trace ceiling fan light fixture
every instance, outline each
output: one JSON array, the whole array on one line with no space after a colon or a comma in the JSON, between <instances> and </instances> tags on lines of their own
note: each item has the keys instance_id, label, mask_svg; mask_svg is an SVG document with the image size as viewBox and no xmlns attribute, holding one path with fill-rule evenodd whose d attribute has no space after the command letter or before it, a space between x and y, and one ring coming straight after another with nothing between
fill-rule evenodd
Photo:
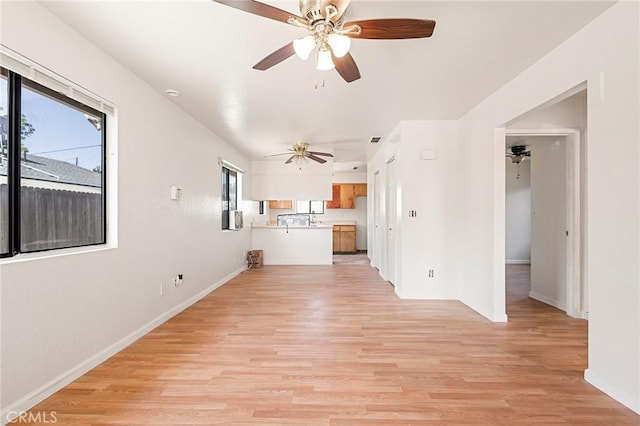
<instances>
[{"instance_id":1,"label":"ceiling fan light fixture","mask_svg":"<svg viewBox=\"0 0 640 426\"><path fill-rule=\"evenodd\" d=\"M350 48L351 44L350 38L342 34L332 33L327 38L327 43L331 48L335 57L341 58L347 54Z\"/></svg>"},{"instance_id":2,"label":"ceiling fan light fixture","mask_svg":"<svg viewBox=\"0 0 640 426\"><path fill-rule=\"evenodd\" d=\"M316 44L315 39L313 35L308 35L294 40L293 45L294 50L297 56L301 59L306 60L309 56L311 52L314 48Z\"/></svg>"},{"instance_id":3,"label":"ceiling fan light fixture","mask_svg":"<svg viewBox=\"0 0 640 426\"><path fill-rule=\"evenodd\" d=\"M324 45L319 48L317 59L317 64L316 68L321 71L331 70L335 68L335 65L333 61L331 56L331 52L327 46L328 45Z\"/></svg>"}]
</instances>

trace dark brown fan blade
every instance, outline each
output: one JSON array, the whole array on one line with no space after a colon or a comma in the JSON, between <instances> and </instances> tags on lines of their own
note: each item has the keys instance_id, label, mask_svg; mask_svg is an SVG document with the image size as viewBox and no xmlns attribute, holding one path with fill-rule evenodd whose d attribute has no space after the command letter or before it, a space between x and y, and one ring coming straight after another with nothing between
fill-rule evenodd
<instances>
[{"instance_id":1,"label":"dark brown fan blade","mask_svg":"<svg viewBox=\"0 0 640 426\"><path fill-rule=\"evenodd\" d=\"M405 39L430 37L433 33L436 22L432 20L408 19L403 18L399 19L377 19L354 21L343 24L345 28L353 25L357 25L361 27L362 31L359 35L355 34L349 34L350 38L371 39Z\"/></svg>"},{"instance_id":2,"label":"dark brown fan blade","mask_svg":"<svg viewBox=\"0 0 640 426\"><path fill-rule=\"evenodd\" d=\"M285 160L285 164L290 164L296 156L297 155L292 155L286 162Z\"/></svg>"},{"instance_id":3,"label":"dark brown fan blade","mask_svg":"<svg viewBox=\"0 0 640 426\"><path fill-rule=\"evenodd\" d=\"M336 71L342 76L345 81L349 83L355 81L361 77L359 70L353 58L350 53L348 53L341 58L337 58L332 53L332 58L335 65Z\"/></svg>"},{"instance_id":4,"label":"dark brown fan blade","mask_svg":"<svg viewBox=\"0 0 640 426\"><path fill-rule=\"evenodd\" d=\"M247 0L212 0L218 3L226 5L230 7L260 16L285 23L288 23L288 17L294 17L302 22L306 22L302 18L296 15L277 8L257 1Z\"/></svg>"},{"instance_id":5,"label":"dark brown fan blade","mask_svg":"<svg viewBox=\"0 0 640 426\"><path fill-rule=\"evenodd\" d=\"M255 69L264 71L276 65L294 55L295 53L293 46L293 42L286 45L275 51L263 59L252 67Z\"/></svg>"},{"instance_id":6,"label":"dark brown fan blade","mask_svg":"<svg viewBox=\"0 0 640 426\"><path fill-rule=\"evenodd\" d=\"M338 10L338 14L331 19L335 22L339 20L345 12L351 1L352 0L323 0L321 4L321 10L324 17L325 6L331 5L335 6Z\"/></svg>"},{"instance_id":7,"label":"dark brown fan blade","mask_svg":"<svg viewBox=\"0 0 640 426\"><path fill-rule=\"evenodd\" d=\"M282 153L270 155L265 156L264 158L279 156L286 155L291 155L291 153L289 152L285 153Z\"/></svg>"},{"instance_id":8,"label":"dark brown fan blade","mask_svg":"<svg viewBox=\"0 0 640 426\"><path fill-rule=\"evenodd\" d=\"M326 160L322 158L318 157L314 155L309 152L306 155L306 157L319 163L326 163Z\"/></svg>"},{"instance_id":9,"label":"dark brown fan blade","mask_svg":"<svg viewBox=\"0 0 640 426\"><path fill-rule=\"evenodd\" d=\"M321 156L334 157L333 155L329 153L321 152L308 151L309 153L317 156Z\"/></svg>"}]
</instances>

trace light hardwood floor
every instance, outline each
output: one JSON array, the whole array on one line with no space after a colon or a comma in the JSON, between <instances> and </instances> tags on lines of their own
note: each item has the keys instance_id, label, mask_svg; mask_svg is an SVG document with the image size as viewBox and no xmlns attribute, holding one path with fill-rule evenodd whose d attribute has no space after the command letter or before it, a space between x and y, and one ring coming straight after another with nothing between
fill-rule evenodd
<instances>
[{"instance_id":1,"label":"light hardwood floor","mask_svg":"<svg viewBox=\"0 0 640 426\"><path fill-rule=\"evenodd\" d=\"M59 424L146 424L327 425L470 424L481 425L552 424L638 425L640 417L586 383L582 374L587 365L587 322L569 317L553 308L528 298L528 270L521 266L509 267L508 324L493 324L459 302L398 300L389 284L381 280L373 268L356 264L310 267L283 267L269 266L247 271L34 408L33 412L55 410Z\"/></svg>"}]
</instances>

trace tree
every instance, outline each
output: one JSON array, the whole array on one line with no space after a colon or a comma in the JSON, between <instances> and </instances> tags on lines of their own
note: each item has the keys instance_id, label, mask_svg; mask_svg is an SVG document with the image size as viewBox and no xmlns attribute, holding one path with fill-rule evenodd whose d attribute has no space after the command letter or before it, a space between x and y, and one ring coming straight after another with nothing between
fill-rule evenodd
<instances>
[{"instance_id":1,"label":"tree","mask_svg":"<svg viewBox=\"0 0 640 426\"><path fill-rule=\"evenodd\" d=\"M21 114L21 140L23 141L28 137L35 132L35 128L33 126L28 120L24 114ZM8 114L4 114L0 116L0 117L4 118L8 120ZM0 106L0 114L3 114L2 113L4 109Z\"/></svg>"}]
</instances>

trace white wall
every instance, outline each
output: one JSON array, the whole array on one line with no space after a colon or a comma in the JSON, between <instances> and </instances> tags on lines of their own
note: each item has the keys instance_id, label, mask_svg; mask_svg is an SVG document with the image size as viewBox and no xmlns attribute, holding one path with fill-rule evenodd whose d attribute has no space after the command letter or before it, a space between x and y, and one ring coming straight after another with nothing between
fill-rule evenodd
<instances>
[{"instance_id":1,"label":"white wall","mask_svg":"<svg viewBox=\"0 0 640 426\"><path fill-rule=\"evenodd\" d=\"M332 186L331 188L333 162L329 159L326 163L320 164L312 161L308 161L299 165L273 161L252 161L252 190L250 194L251 200L332 200Z\"/></svg>"},{"instance_id":2,"label":"white wall","mask_svg":"<svg viewBox=\"0 0 640 426\"><path fill-rule=\"evenodd\" d=\"M383 145L368 164L369 181L373 183L373 174L378 170L381 174L380 184L387 186L386 161L395 153L397 163L397 182L399 221L396 225L395 235L397 262L395 287L398 295L404 298L448 299L455 297L454 289L450 284L449 273L458 263L454 252L450 252L448 241L449 232L456 226L447 212L451 210L454 197L452 190L457 170L456 157L458 126L456 121L402 121L399 126L399 139L385 138ZM429 160L422 159L421 153L425 150L436 151L436 158ZM434 277L428 277L428 269L434 269ZM370 203L369 215L373 215L373 203ZM409 216L409 210L416 210L416 216ZM380 274L386 277L383 267Z\"/></svg>"},{"instance_id":3,"label":"white wall","mask_svg":"<svg viewBox=\"0 0 640 426\"><path fill-rule=\"evenodd\" d=\"M512 163L511 158L506 158L505 164L506 178L506 197L505 201L506 205L506 264L526 264L531 262L531 184L530 180L531 170L531 162L527 160L523 161L519 165Z\"/></svg>"},{"instance_id":4,"label":"white wall","mask_svg":"<svg viewBox=\"0 0 640 426\"><path fill-rule=\"evenodd\" d=\"M115 103L118 110L117 150L113 144L109 148L112 175L117 171L117 184L108 188L108 193L118 197L118 216L110 218L110 226L118 225L118 244L116 248L78 253L74 250L50 252L2 262L0 274L1 288L1 379L3 420L8 411L28 408L186 306L195 298L227 280L245 267L245 254L250 245L250 230L221 232L221 179L217 158L221 157L249 171L249 160L208 130L36 3L2 2L0 37L2 44ZM184 199L179 203L169 199L170 186L175 184L183 189ZM184 282L179 289L169 285L178 272L184 274ZM253 203L243 207L250 221ZM167 294L160 296L160 283L167 284ZM250 188L248 177L244 186Z\"/></svg>"},{"instance_id":5,"label":"white wall","mask_svg":"<svg viewBox=\"0 0 640 426\"><path fill-rule=\"evenodd\" d=\"M461 214L457 245L466 270L455 278L462 301L493 320L504 318L504 139L499 130L508 122L586 81L588 90L587 192L587 269L589 276L589 369L584 373L587 380L635 411L640 412L640 261L640 169L629 166L640 157L639 91L640 61L639 2L619 2L489 97L466 115L462 121L462 141L467 153L459 167L463 174L459 187L460 195L466 194L467 214Z\"/></svg>"},{"instance_id":6,"label":"white wall","mask_svg":"<svg viewBox=\"0 0 640 426\"><path fill-rule=\"evenodd\" d=\"M533 137L526 140L531 149L531 279L530 297L565 311L567 299L566 264L567 237L565 233L567 229L566 154L566 137Z\"/></svg>"}]
</instances>

